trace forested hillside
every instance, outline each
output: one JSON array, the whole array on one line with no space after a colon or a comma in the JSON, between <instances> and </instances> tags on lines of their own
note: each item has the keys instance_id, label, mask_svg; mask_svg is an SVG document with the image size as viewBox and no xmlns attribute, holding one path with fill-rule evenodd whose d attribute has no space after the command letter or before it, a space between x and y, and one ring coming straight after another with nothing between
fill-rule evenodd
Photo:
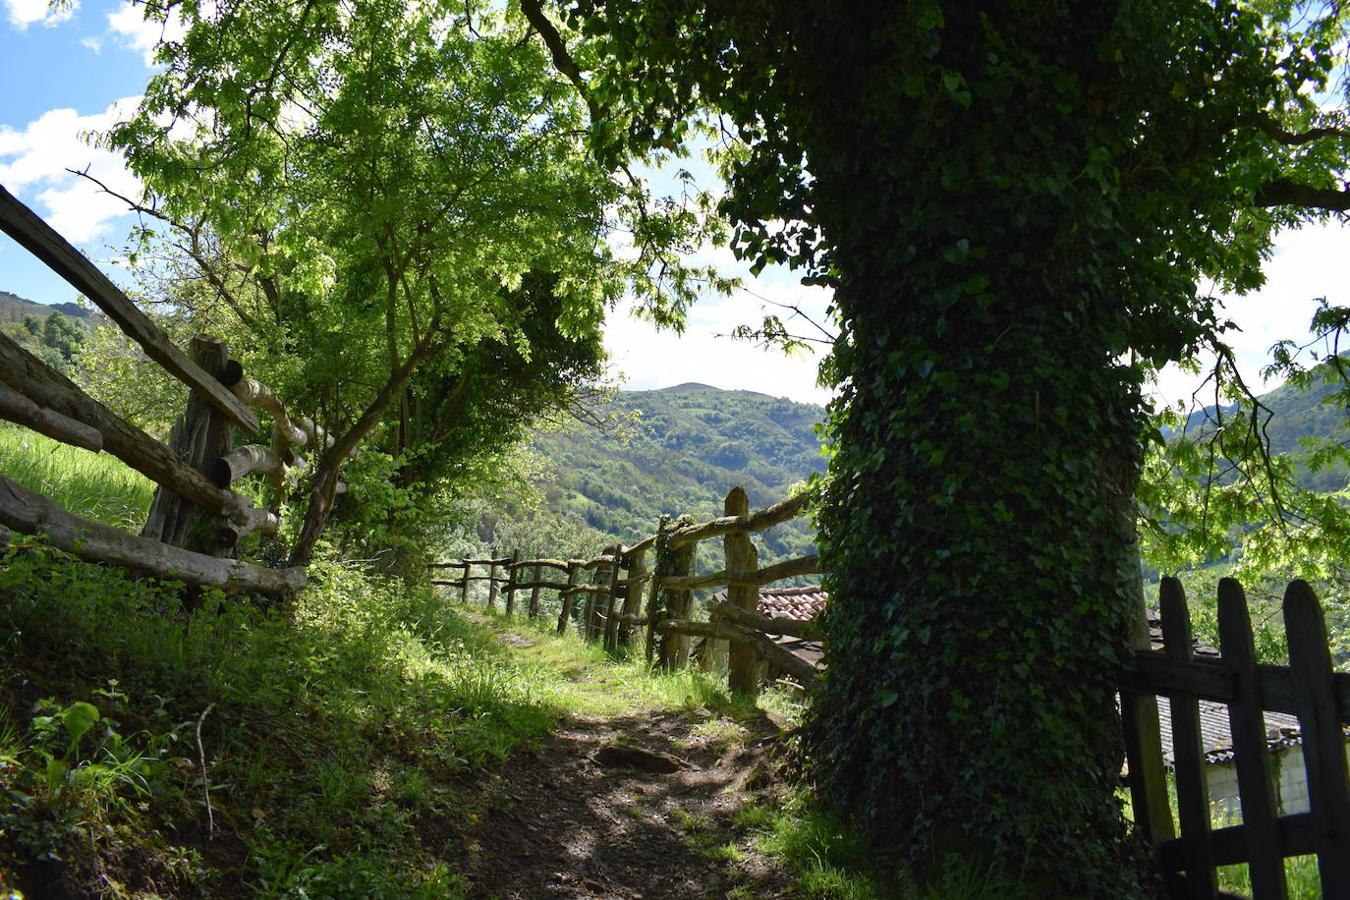
<instances>
[{"instance_id":1,"label":"forested hillside","mask_svg":"<svg viewBox=\"0 0 1350 900\"><path fill-rule=\"evenodd\" d=\"M65 371L97 322L102 321L102 316L76 303L66 302L51 305L32 302L7 291L0 290L0 331L37 355L45 362L60 371Z\"/></svg>"},{"instance_id":2,"label":"forested hillside","mask_svg":"<svg viewBox=\"0 0 1350 900\"><path fill-rule=\"evenodd\" d=\"M546 508L564 519L630 542L654 532L660 515L690 513L700 520L722 514L722 499L731 486L742 485L755 509L785 498L790 486L825 468L814 426L825 416L823 408L748 391L723 390L691 382L667 389L619 393L602 414L612 420L611 428L601 429L575 422L560 430L536 432L532 443L545 462L542 488ZM798 520L763 534L765 560L810 552L813 537L808 521Z\"/></svg>"},{"instance_id":3,"label":"forested hillside","mask_svg":"<svg viewBox=\"0 0 1350 900\"><path fill-rule=\"evenodd\" d=\"M1271 416L1266 430L1272 454L1299 453L1302 439L1311 438L1343 442L1350 437L1344 408L1336 402L1332 395L1344 390L1344 384L1335 373L1322 370L1327 377L1312 377L1306 386L1285 384L1262 395L1258 399ZM1297 467L1297 480L1302 487L1319 491L1343 490L1350 470L1344 463L1334 462L1314 472L1303 466ZM1212 428L1216 420L1216 410L1229 420L1239 411L1239 405L1234 403L1221 407L1209 406L1187 416L1186 432L1192 436Z\"/></svg>"}]
</instances>

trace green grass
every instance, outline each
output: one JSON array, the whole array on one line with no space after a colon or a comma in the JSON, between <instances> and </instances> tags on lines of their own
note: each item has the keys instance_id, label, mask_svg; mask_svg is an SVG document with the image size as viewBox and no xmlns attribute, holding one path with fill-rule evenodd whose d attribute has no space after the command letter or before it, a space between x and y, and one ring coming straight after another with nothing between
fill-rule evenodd
<instances>
[{"instance_id":1,"label":"green grass","mask_svg":"<svg viewBox=\"0 0 1350 900\"><path fill-rule=\"evenodd\" d=\"M1284 864L1289 900L1319 900L1323 897L1316 856L1286 857ZM1219 889L1238 895L1251 896L1252 892L1249 871L1245 864L1226 866L1218 868Z\"/></svg>"},{"instance_id":2,"label":"green grass","mask_svg":"<svg viewBox=\"0 0 1350 900\"><path fill-rule=\"evenodd\" d=\"M747 806L736 813L733 820L737 825L750 831L755 849L784 863L798 879L802 890L808 897L835 900L863 900L897 895L900 890L886 890L877 876L871 852L864 842L834 818L820 811L809 792L795 792L783 803Z\"/></svg>"},{"instance_id":3,"label":"green grass","mask_svg":"<svg viewBox=\"0 0 1350 900\"><path fill-rule=\"evenodd\" d=\"M598 644L585 642L572 633L558 637L547 619L506 619L493 616L490 621L495 628L508 629L527 637L535 645L511 651L515 663L534 688L541 702L560 712L591 717L630 715L657 710L694 710L704 708L725 712L751 713L755 707L749 699L731 696L723 681L694 668L673 673L653 672L640 653L616 660Z\"/></svg>"},{"instance_id":4,"label":"green grass","mask_svg":"<svg viewBox=\"0 0 1350 900\"><path fill-rule=\"evenodd\" d=\"M109 454L92 452L65 445L23 428L0 424L0 473L35 491L42 493L73 514L138 532L145 519L154 489L153 483Z\"/></svg>"}]
</instances>

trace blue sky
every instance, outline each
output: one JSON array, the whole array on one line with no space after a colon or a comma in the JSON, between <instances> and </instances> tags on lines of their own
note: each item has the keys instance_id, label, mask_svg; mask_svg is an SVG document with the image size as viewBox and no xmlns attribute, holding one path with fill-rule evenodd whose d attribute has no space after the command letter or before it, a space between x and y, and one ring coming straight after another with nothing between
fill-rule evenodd
<instances>
[{"instance_id":1,"label":"blue sky","mask_svg":"<svg viewBox=\"0 0 1350 900\"><path fill-rule=\"evenodd\" d=\"M135 193L137 183L114 155L86 145L80 134L106 127L118 119L117 103L133 103L150 75L149 56L161 28L142 22L140 9L123 0L82 0L53 15L46 0L0 0L0 182L93 258L116 280L128 280L116 267L117 252L132 221L115 202L64 171L86 168L124 193ZM759 297L801 305L820 318L830 296L824 290L802 288L786 270L767 270L754 279L722 249L709 248L701 255L746 278L747 292L697 304L683 336L655 332L648 324L632 319L622 305L611 317L605 342L628 387L646 389L693 381L822 403L829 394L814 385L816 362L810 355L791 358L732 341L726 336L737 324L757 322L765 309ZM1334 225L1283 235L1267 268L1269 283L1261 293L1226 300L1226 313L1243 331L1230 336L1252 384L1271 344L1279 338L1304 336L1318 296L1350 306L1350 281L1343 261L1350 246L1350 230ZM0 288L40 302L72 300L76 292L8 239L0 235ZM1168 401L1187 397L1194 388L1195 378L1173 369L1163 374L1157 394Z\"/></svg>"},{"instance_id":2,"label":"blue sky","mask_svg":"<svg viewBox=\"0 0 1350 900\"><path fill-rule=\"evenodd\" d=\"M116 101L139 96L150 73L145 54L155 30L143 28L130 4L92 0L53 16L44 0L0 0L0 86L0 182L96 259L107 260L126 233L131 217L117 214L116 206L64 172L65 168L90 169L127 185L118 160L83 143L81 132L110 125L109 108ZM74 299L75 291L8 239L0 235L0 287L33 300L52 302Z\"/></svg>"}]
</instances>

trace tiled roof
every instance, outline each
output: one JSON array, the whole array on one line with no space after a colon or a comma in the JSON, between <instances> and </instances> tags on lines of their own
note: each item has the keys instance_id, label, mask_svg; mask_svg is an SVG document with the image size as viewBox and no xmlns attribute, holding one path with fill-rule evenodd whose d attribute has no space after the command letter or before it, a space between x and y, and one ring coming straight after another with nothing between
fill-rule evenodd
<instances>
[{"instance_id":1,"label":"tiled roof","mask_svg":"<svg viewBox=\"0 0 1350 900\"><path fill-rule=\"evenodd\" d=\"M828 600L828 594L817 586L790 588L760 588L757 612L762 616L800 621L810 621L824 610ZM823 646L820 642L789 636L779 636L774 640L795 655L817 667L822 667ZM712 600L716 603L726 600L727 594L725 590L715 594Z\"/></svg>"},{"instance_id":2,"label":"tiled roof","mask_svg":"<svg viewBox=\"0 0 1350 900\"><path fill-rule=\"evenodd\" d=\"M790 619L796 621L807 621L816 617L824 610L829 596L818 586L811 587L761 589L757 610L760 615L769 617Z\"/></svg>"},{"instance_id":3,"label":"tiled roof","mask_svg":"<svg viewBox=\"0 0 1350 900\"><path fill-rule=\"evenodd\" d=\"M1152 609L1146 610L1150 639L1152 649L1160 651L1164 648L1160 613ZM1219 650L1198 640L1193 638L1192 648L1195 656L1199 658L1216 659L1220 657Z\"/></svg>"},{"instance_id":4,"label":"tiled roof","mask_svg":"<svg viewBox=\"0 0 1350 900\"><path fill-rule=\"evenodd\" d=\"M1204 700L1199 700L1199 708L1202 743L1207 763L1214 764L1228 762L1234 758L1234 753L1227 705ZM1267 749L1272 752L1301 743L1301 733L1298 719L1293 715L1264 710ZM1164 760L1169 769L1174 763L1172 725L1168 697L1158 696L1160 730Z\"/></svg>"},{"instance_id":5,"label":"tiled roof","mask_svg":"<svg viewBox=\"0 0 1350 900\"><path fill-rule=\"evenodd\" d=\"M760 588L757 614L768 617L788 619L795 621L807 621L819 615L824 610L829 596L818 586L789 588ZM717 604L727 600L727 590L722 590L713 595L712 601Z\"/></svg>"}]
</instances>

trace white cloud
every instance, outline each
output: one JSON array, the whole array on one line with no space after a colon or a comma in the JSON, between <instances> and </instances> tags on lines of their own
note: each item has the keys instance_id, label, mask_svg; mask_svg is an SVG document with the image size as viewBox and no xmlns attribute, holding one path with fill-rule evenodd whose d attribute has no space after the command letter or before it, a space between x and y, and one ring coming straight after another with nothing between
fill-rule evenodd
<instances>
[{"instance_id":1,"label":"white cloud","mask_svg":"<svg viewBox=\"0 0 1350 900\"><path fill-rule=\"evenodd\" d=\"M1311 339L1309 325L1319 299L1324 297L1334 305L1350 306L1350 283L1344 278L1342 261L1350 234L1350 229L1329 222L1278 235L1273 256L1263 267L1268 281L1262 289L1240 297L1223 298L1220 316L1231 320L1238 326L1224 336L1233 349L1243 380L1258 394L1278 387L1280 380L1262 381L1260 370L1270 362L1270 347L1278 341L1288 339L1303 343ZM1202 372L1198 377L1182 372L1176 365L1166 367L1153 394L1161 400L1172 403L1180 401L1188 405L1214 359L1208 355L1201 360ZM1209 387L1206 394L1195 398L1203 406L1215 402Z\"/></svg>"},{"instance_id":2,"label":"white cloud","mask_svg":"<svg viewBox=\"0 0 1350 900\"><path fill-rule=\"evenodd\" d=\"M87 170L115 191L130 196L138 194L139 184L116 153L90 146L83 137L87 132L103 130L130 113L139 98L117 100L101 113L81 116L73 109L52 109L20 130L0 124L0 183L36 209L50 225L74 243L87 243L106 235L112 220L127 211L123 203L99 192L93 184L68 173L66 169Z\"/></svg>"},{"instance_id":3,"label":"white cloud","mask_svg":"<svg viewBox=\"0 0 1350 900\"><path fill-rule=\"evenodd\" d=\"M810 352L788 356L776 348L765 349L726 336L738 324L759 325L765 304L743 292L735 296L697 304L691 311L687 328L682 335L657 331L651 323L631 316L632 304L624 304L609 317L604 343L628 390L649 390L692 381L722 388L756 391L773 396L785 396L799 402L827 403L831 392L815 385L819 356ZM773 296L779 289L767 283L758 283L752 289L765 296Z\"/></svg>"},{"instance_id":4,"label":"white cloud","mask_svg":"<svg viewBox=\"0 0 1350 900\"><path fill-rule=\"evenodd\" d=\"M81 40L81 44L96 55L100 55L102 47L102 42L100 38L92 37L86 37Z\"/></svg>"},{"instance_id":5,"label":"white cloud","mask_svg":"<svg viewBox=\"0 0 1350 900\"><path fill-rule=\"evenodd\" d=\"M146 66L153 66L156 49L160 43L180 40L185 33L182 20L176 11L170 14L170 18L163 22L146 19L144 6L128 3L107 16L109 28L122 45L141 53Z\"/></svg>"},{"instance_id":6,"label":"white cloud","mask_svg":"<svg viewBox=\"0 0 1350 900\"><path fill-rule=\"evenodd\" d=\"M30 25L37 24L43 27L53 27L71 19L80 6L78 0L68 0L55 6L47 0L3 0L11 26L21 31L26 30Z\"/></svg>"}]
</instances>

